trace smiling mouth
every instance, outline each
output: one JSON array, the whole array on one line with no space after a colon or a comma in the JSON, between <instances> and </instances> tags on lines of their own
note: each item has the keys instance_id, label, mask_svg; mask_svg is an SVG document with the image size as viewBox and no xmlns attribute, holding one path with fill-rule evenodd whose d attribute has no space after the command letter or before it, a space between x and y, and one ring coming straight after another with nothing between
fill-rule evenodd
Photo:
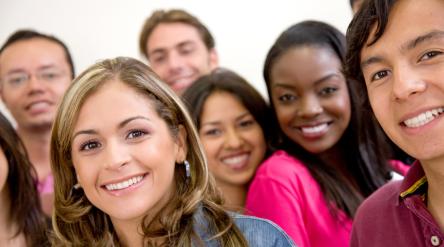
<instances>
[{"instance_id":1,"label":"smiling mouth","mask_svg":"<svg viewBox=\"0 0 444 247\"><path fill-rule=\"evenodd\" d=\"M225 165L227 165L232 168L237 169L244 167L249 158L249 154L241 154L243 155L238 155L227 158L223 158L222 161Z\"/></svg>"},{"instance_id":2,"label":"smiling mouth","mask_svg":"<svg viewBox=\"0 0 444 247\"><path fill-rule=\"evenodd\" d=\"M124 181L118 183L108 184L103 186L106 190L110 191L126 189L127 188L135 185L139 183L142 181L146 174L145 175L141 175L130 178Z\"/></svg>"},{"instance_id":3,"label":"smiling mouth","mask_svg":"<svg viewBox=\"0 0 444 247\"><path fill-rule=\"evenodd\" d=\"M318 125L309 127L302 127L298 128L302 131L303 134L314 135L322 133L328 128L328 123L323 123Z\"/></svg>"},{"instance_id":4,"label":"smiling mouth","mask_svg":"<svg viewBox=\"0 0 444 247\"><path fill-rule=\"evenodd\" d=\"M402 122L402 124L409 128L417 128L422 126L425 125L438 117L444 112L444 108L440 107L435 109L434 109L424 112L420 114L415 117L408 119Z\"/></svg>"}]
</instances>

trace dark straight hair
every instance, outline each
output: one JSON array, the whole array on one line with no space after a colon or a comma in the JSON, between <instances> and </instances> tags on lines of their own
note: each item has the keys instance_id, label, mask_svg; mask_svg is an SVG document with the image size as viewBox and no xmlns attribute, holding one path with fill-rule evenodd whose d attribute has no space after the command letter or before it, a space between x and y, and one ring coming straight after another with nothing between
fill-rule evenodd
<instances>
[{"instance_id":1,"label":"dark straight hair","mask_svg":"<svg viewBox=\"0 0 444 247\"><path fill-rule=\"evenodd\" d=\"M360 88L347 81L347 88L349 93L351 105L351 118L348 126L337 144L344 156L346 162L345 167L358 184L356 189L338 171L322 161L317 156L310 153L285 135L280 129L279 138L274 140L272 145L276 149L282 149L304 162L313 176L319 184L333 214L336 214L335 208L343 210L349 217L353 218L357 208L364 199L381 186L390 178L388 163L388 148L384 141L384 135L380 128L369 112L359 107L363 92ZM290 27L281 34L268 52L264 66L263 73L267 88L271 106L273 110L272 120L278 127L278 122L272 98L271 87L271 72L276 62L280 57L291 49L306 46L322 47L331 50L343 64L346 51L345 36L338 30L332 26L318 21L304 21ZM335 207L331 207L331 202Z\"/></svg>"},{"instance_id":2,"label":"dark straight hair","mask_svg":"<svg viewBox=\"0 0 444 247\"><path fill-rule=\"evenodd\" d=\"M6 189L10 200L9 211L10 209L10 220L18 225L18 230L16 234L24 233L26 240L28 246L49 246L47 231L47 221L41 208L38 194L36 186L37 180L35 171L29 160L23 144L20 140L13 127L3 114L0 113L0 145L8 164L8 173L6 183L4 189Z\"/></svg>"}]
</instances>

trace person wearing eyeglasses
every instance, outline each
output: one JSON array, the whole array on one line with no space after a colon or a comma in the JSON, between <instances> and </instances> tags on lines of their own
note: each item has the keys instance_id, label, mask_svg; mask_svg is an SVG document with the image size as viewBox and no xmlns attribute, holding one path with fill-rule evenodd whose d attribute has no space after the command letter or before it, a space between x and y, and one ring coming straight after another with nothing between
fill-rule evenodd
<instances>
[{"instance_id":1,"label":"person wearing eyeglasses","mask_svg":"<svg viewBox=\"0 0 444 247\"><path fill-rule=\"evenodd\" d=\"M56 37L31 30L18 30L7 39L0 49L0 94L2 101L13 117L17 125L17 131L23 142L38 176L38 190L40 194L40 198L44 211L47 215L51 215L53 200L53 181L49 158L49 149L50 133L57 106L64 93L74 76L74 67L70 53L66 45Z\"/></svg>"}]
</instances>

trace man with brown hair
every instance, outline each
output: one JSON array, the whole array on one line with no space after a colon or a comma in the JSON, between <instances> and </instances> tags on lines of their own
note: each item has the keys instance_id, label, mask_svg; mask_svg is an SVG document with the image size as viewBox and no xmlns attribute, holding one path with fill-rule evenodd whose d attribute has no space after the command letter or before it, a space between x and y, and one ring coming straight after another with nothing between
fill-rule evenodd
<instances>
[{"instance_id":1,"label":"man with brown hair","mask_svg":"<svg viewBox=\"0 0 444 247\"><path fill-rule=\"evenodd\" d=\"M347 40L348 46L345 67L349 80L368 93L362 95L362 109L374 115L389 138L404 151L417 160L411 167L403 180L389 183L375 192L362 203L355 215L350 247L378 247L393 246L412 247L444 245L444 117L444 17L444 0L365 0L361 8L352 21L347 32Z\"/></svg>"},{"instance_id":2,"label":"man with brown hair","mask_svg":"<svg viewBox=\"0 0 444 247\"><path fill-rule=\"evenodd\" d=\"M218 66L218 56L215 47L215 42L213 37L206 26L194 16L183 10L175 9L170 10L160 10L154 11L150 17L146 20L142 29L139 41L140 52L147 58L152 68L159 76L164 81L175 91L180 94L197 79L201 76L209 73Z\"/></svg>"}]
</instances>

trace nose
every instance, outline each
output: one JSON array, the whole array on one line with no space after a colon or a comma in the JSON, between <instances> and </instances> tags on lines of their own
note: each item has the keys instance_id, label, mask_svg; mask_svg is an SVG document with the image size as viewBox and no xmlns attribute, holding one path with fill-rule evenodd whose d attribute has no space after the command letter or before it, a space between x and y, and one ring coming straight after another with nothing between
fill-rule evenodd
<instances>
[{"instance_id":1,"label":"nose","mask_svg":"<svg viewBox=\"0 0 444 247\"><path fill-rule=\"evenodd\" d=\"M410 97L418 94L425 91L427 87L427 85L425 81L422 77L420 72L416 69L411 66L407 65L402 65L404 66L399 66L397 70L393 69L393 86L392 90L394 99L398 101L406 100Z\"/></svg>"},{"instance_id":2,"label":"nose","mask_svg":"<svg viewBox=\"0 0 444 247\"><path fill-rule=\"evenodd\" d=\"M301 103L297 107L299 108L297 114L299 117L306 118L311 118L315 117L323 112L323 108L321 103L317 96L315 95L309 95L301 98Z\"/></svg>"},{"instance_id":3,"label":"nose","mask_svg":"<svg viewBox=\"0 0 444 247\"><path fill-rule=\"evenodd\" d=\"M104 155L105 155L105 168L111 170L117 170L124 166L128 164L130 160L130 156L129 151L124 145L120 145L117 141L112 141L114 142L108 142L107 146L106 144Z\"/></svg>"},{"instance_id":4,"label":"nose","mask_svg":"<svg viewBox=\"0 0 444 247\"><path fill-rule=\"evenodd\" d=\"M169 72L173 74L178 73L182 70L184 62L184 61L181 55L174 51L172 52L170 52L168 59L168 68Z\"/></svg>"},{"instance_id":5,"label":"nose","mask_svg":"<svg viewBox=\"0 0 444 247\"><path fill-rule=\"evenodd\" d=\"M243 139L242 138L236 130L232 128L231 128L227 130L225 136L225 146L228 148L235 149L241 147L243 143Z\"/></svg>"},{"instance_id":6,"label":"nose","mask_svg":"<svg viewBox=\"0 0 444 247\"><path fill-rule=\"evenodd\" d=\"M44 86L46 85L43 85L44 83L34 75L33 75L29 77L29 80L27 84L28 90L28 92L30 95L42 93L44 90Z\"/></svg>"}]
</instances>

